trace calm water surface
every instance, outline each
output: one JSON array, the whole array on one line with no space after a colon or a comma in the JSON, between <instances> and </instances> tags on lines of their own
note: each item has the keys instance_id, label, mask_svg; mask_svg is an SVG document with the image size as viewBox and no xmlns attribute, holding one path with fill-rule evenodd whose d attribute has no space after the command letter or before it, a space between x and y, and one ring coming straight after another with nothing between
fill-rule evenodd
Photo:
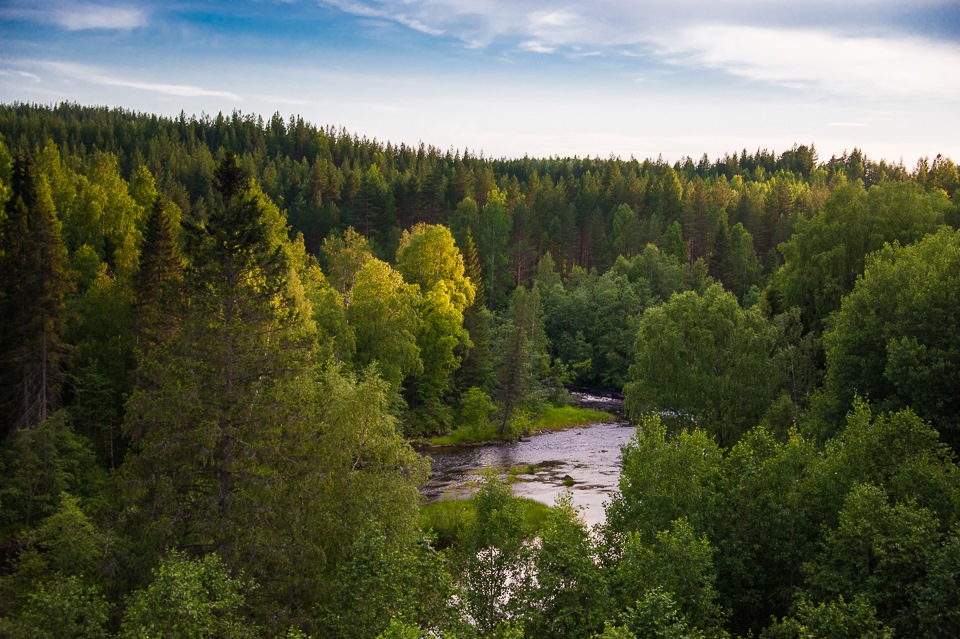
<instances>
[{"instance_id":1,"label":"calm water surface","mask_svg":"<svg viewBox=\"0 0 960 639\"><path fill-rule=\"evenodd\" d=\"M532 466L535 473L517 472L512 487L514 494L532 498L551 506L562 491L571 490L574 505L580 508L584 519L590 526L604 521L604 504L618 487L621 447L630 441L635 428L623 420L614 422L592 424L567 430L532 436L526 440L510 444L492 444L483 446L433 448L423 452L432 459L432 476L421 491L429 501L466 497L474 490L484 469L493 468L505 474L508 469L527 470ZM577 393L580 404L616 413L623 407L619 400ZM564 477L574 480L572 486L564 486Z\"/></svg>"}]
</instances>

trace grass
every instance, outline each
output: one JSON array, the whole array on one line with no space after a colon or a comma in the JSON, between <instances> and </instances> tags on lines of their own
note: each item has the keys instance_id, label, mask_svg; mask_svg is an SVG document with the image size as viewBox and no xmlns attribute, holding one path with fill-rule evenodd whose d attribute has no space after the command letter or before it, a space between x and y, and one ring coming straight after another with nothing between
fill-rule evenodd
<instances>
[{"instance_id":1,"label":"grass","mask_svg":"<svg viewBox=\"0 0 960 639\"><path fill-rule=\"evenodd\" d=\"M430 445L439 446L446 446L481 443L496 441L500 439L497 428L493 425L486 429L471 429L459 428L454 430L447 435L432 437L429 440Z\"/></svg>"},{"instance_id":2,"label":"grass","mask_svg":"<svg viewBox=\"0 0 960 639\"><path fill-rule=\"evenodd\" d=\"M520 475L533 475L537 472L537 468L535 464L531 464L526 464L514 466L506 469L507 479L507 483L513 483L518 480Z\"/></svg>"},{"instance_id":3,"label":"grass","mask_svg":"<svg viewBox=\"0 0 960 639\"><path fill-rule=\"evenodd\" d=\"M609 413L592 409L570 406L548 407L538 419L531 420L522 426L514 426L519 430L531 432L558 430L570 427L611 420L614 416ZM498 429L494 424L484 428L458 428L445 435L433 437L428 440L430 445L437 446L450 446L470 444L479 444L501 440Z\"/></svg>"},{"instance_id":4,"label":"grass","mask_svg":"<svg viewBox=\"0 0 960 639\"><path fill-rule=\"evenodd\" d=\"M460 500L446 500L432 503L421 507L419 515L420 526L424 530L432 530L437 537L437 547L442 548L448 547L461 540L475 517L474 498ZM529 536L539 533L550 510L549 506L529 498L516 496L512 498L521 504L524 514L524 523Z\"/></svg>"},{"instance_id":5,"label":"grass","mask_svg":"<svg viewBox=\"0 0 960 639\"><path fill-rule=\"evenodd\" d=\"M598 422L607 421L613 418L613 414L592 409L571 406L549 407L538 420L531 422L530 431L555 430Z\"/></svg>"}]
</instances>

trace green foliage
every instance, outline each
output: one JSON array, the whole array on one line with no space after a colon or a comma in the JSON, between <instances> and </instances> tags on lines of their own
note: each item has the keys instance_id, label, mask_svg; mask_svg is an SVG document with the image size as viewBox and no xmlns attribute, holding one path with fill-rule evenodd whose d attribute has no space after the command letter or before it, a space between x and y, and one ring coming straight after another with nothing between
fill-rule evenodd
<instances>
[{"instance_id":1,"label":"green foliage","mask_svg":"<svg viewBox=\"0 0 960 639\"><path fill-rule=\"evenodd\" d=\"M558 497L540 532L539 545L535 548L533 562L536 573L536 585L528 595L530 599L527 629L533 637L589 637L602 623L606 601L605 587L590 533L572 503L572 497L568 491Z\"/></svg>"},{"instance_id":2,"label":"green foliage","mask_svg":"<svg viewBox=\"0 0 960 639\"><path fill-rule=\"evenodd\" d=\"M465 543L467 539L467 534L472 528L476 515L476 499L472 497L467 499L446 499L424 505L420 508L419 524L422 530L436 535L436 546L443 548ZM551 508L538 501L529 498L512 496L522 514L524 533L528 538L538 534L544 525Z\"/></svg>"},{"instance_id":3,"label":"green foliage","mask_svg":"<svg viewBox=\"0 0 960 639\"><path fill-rule=\"evenodd\" d=\"M180 310L181 322L175 336L157 347L138 370L139 383L127 406L126 425L136 453L126 459L127 495L138 506L135 516L154 519L151 537L159 549L174 543L220 550L229 562L247 518L271 482L283 455L274 446L293 436L304 415L299 411L305 381L311 373L309 327L298 308L296 275L285 254L286 233L280 213L246 177L234 159L227 156L216 171L221 201L206 223L191 230L191 266L186 276L186 296Z\"/></svg>"},{"instance_id":4,"label":"green foliage","mask_svg":"<svg viewBox=\"0 0 960 639\"><path fill-rule=\"evenodd\" d=\"M139 270L135 280L134 310L136 323L137 346L141 355L161 341L169 337L176 323L176 319L171 312L171 306L175 307L179 290L179 285L183 277L184 264L177 240L180 220L173 220L172 207L159 195L153 202L147 219Z\"/></svg>"},{"instance_id":5,"label":"green foliage","mask_svg":"<svg viewBox=\"0 0 960 639\"><path fill-rule=\"evenodd\" d=\"M698 535L686 519L682 518L673 522L670 528L657 533L655 541L649 544L644 542L638 533L629 533L617 543L615 564L611 567L610 588L616 609L626 610L651 597L668 597L671 605L687 624L712 636L720 632L724 615L716 600L718 595L715 585L717 576L713 559L715 551L704 534ZM639 636L644 636L639 628L634 630Z\"/></svg>"},{"instance_id":6,"label":"green foliage","mask_svg":"<svg viewBox=\"0 0 960 639\"><path fill-rule=\"evenodd\" d=\"M818 493L809 502L834 513L838 512L845 496L857 483L868 483L884 489L889 498L898 501L913 500L946 522L954 516L960 489L960 470L949 448L938 441L938 433L909 410L894 413L874 415L868 405L859 400L847 417L845 427L833 446L828 447L825 459L811 479Z\"/></svg>"},{"instance_id":7,"label":"green foliage","mask_svg":"<svg viewBox=\"0 0 960 639\"><path fill-rule=\"evenodd\" d=\"M546 430L553 430L599 422L608 421L613 417L610 413L586 408L570 406L550 406L531 424L531 430L535 431Z\"/></svg>"},{"instance_id":8,"label":"green foliage","mask_svg":"<svg viewBox=\"0 0 960 639\"><path fill-rule=\"evenodd\" d=\"M691 292L677 294L661 306L647 309L640 323L636 343L636 359L630 369L631 381L624 389L626 410L634 418L647 411L660 411L676 424L696 424L714 434L724 446L734 443L745 430L759 421L781 386L782 373L774 356L778 337L777 329L754 309L742 310L733 295L714 284L701 295Z\"/></svg>"},{"instance_id":9,"label":"green foliage","mask_svg":"<svg viewBox=\"0 0 960 639\"><path fill-rule=\"evenodd\" d=\"M869 484L859 484L850 491L839 514L838 526L826 534L823 552L807 568L810 588L828 598L840 595L853 596L862 595L876 607L878 616L903 636L918 636L920 619L916 617L915 590L927 573L938 543L937 521L928 510L909 503L890 504L882 490Z\"/></svg>"},{"instance_id":10,"label":"green foliage","mask_svg":"<svg viewBox=\"0 0 960 639\"><path fill-rule=\"evenodd\" d=\"M824 337L827 359L826 387L838 401L838 410L843 411L851 405L854 394L860 394L887 411L908 407L937 428L944 440L956 448L960 445L960 397L954 390L960 387L960 331L955 330L960 318L960 232L943 230L909 247L887 246L869 261L865 273L851 294L844 299L833 327Z\"/></svg>"},{"instance_id":11,"label":"green foliage","mask_svg":"<svg viewBox=\"0 0 960 639\"><path fill-rule=\"evenodd\" d=\"M48 580L37 583L34 590L30 593L22 610L15 617L5 620L0 618L0 632L12 639L105 639L110 636L106 630L110 606L96 586L87 585L78 577L55 572Z\"/></svg>"},{"instance_id":12,"label":"green foliage","mask_svg":"<svg viewBox=\"0 0 960 639\"><path fill-rule=\"evenodd\" d=\"M825 603L815 604L807 600L798 601L794 614L770 625L761 633L761 639L892 639L894 632L878 620L873 606L863 597L857 597L848 603L840 596L837 600Z\"/></svg>"},{"instance_id":13,"label":"green foliage","mask_svg":"<svg viewBox=\"0 0 960 639\"><path fill-rule=\"evenodd\" d=\"M497 375L494 397L500 409L498 434L501 438L514 436L523 430L510 427L518 411L537 403L537 393L540 389L540 381L548 378L549 360L546 336L544 332L542 310L537 289L529 290L519 286L511 296L509 312L497 332L494 351L498 354Z\"/></svg>"},{"instance_id":14,"label":"green foliage","mask_svg":"<svg viewBox=\"0 0 960 639\"><path fill-rule=\"evenodd\" d=\"M751 287L760 285L762 280L761 266L755 251L752 237L741 222L729 227L726 215L721 215L718 224L718 228L715 235L713 251L710 258L709 271L711 275L723 283L725 287L736 295L739 300L743 301Z\"/></svg>"},{"instance_id":15,"label":"green foliage","mask_svg":"<svg viewBox=\"0 0 960 639\"><path fill-rule=\"evenodd\" d=\"M444 563L425 542L411 548L394 545L381 533L374 528L367 528L352 542L343 562L333 577L333 597L317 608L317 631L320 636L335 636L349 638L372 638L395 627L393 622L397 616L422 624L427 627L446 617L452 589L446 575Z\"/></svg>"},{"instance_id":16,"label":"green foliage","mask_svg":"<svg viewBox=\"0 0 960 639\"><path fill-rule=\"evenodd\" d=\"M365 367L375 361L382 376L397 388L407 376L420 374L424 369L417 340L421 321L417 311L422 299L417 285L404 283L401 274L380 260L372 259L364 264L356 275L356 283L350 293L350 300L346 307L348 321L356 333L356 353L355 360L358 367Z\"/></svg>"},{"instance_id":17,"label":"green foliage","mask_svg":"<svg viewBox=\"0 0 960 639\"><path fill-rule=\"evenodd\" d=\"M772 279L771 286L776 294L780 308L800 307L806 328L820 332L828 315L840 307L841 298L853 289L858 276L863 272L867 256L888 243L910 244L931 233L942 220L948 203L941 193L926 193L918 185L907 182L890 182L876 185L865 191L853 184L834 189L825 203L823 212L810 218L802 217L797 220L796 233L780 248L785 258L785 265Z\"/></svg>"},{"instance_id":18,"label":"green foliage","mask_svg":"<svg viewBox=\"0 0 960 639\"><path fill-rule=\"evenodd\" d=\"M819 517L826 516L817 509L817 491L811 484L811 477L817 475L821 458L813 442L793 431L783 438L777 438L769 429L753 428L729 451L714 489L709 526L711 538L716 545L717 586L723 605L733 610L732 622L733 628L761 628L772 614L785 615L790 607L796 587L803 581L801 566L813 553L821 533Z\"/></svg>"},{"instance_id":19,"label":"green foliage","mask_svg":"<svg viewBox=\"0 0 960 639\"><path fill-rule=\"evenodd\" d=\"M419 627L405 623L393 617L385 630L377 636L377 639L420 639L424 636Z\"/></svg>"},{"instance_id":20,"label":"green foliage","mask_svg":"<svg viewBox=\"0 0 960 639\"><path fill-rule=\"evenodd\" d=\"M595 634L590 639L636 639L636 637L626 626L616 626L608 621L605 624L603 632Z\"/></svg>"},{"instance_id":21,"label":"green foliage","mask_svg":"<svg viewBox=\"0 0 960 639\"><path fill-rule=\"evenodd\" d=\"M452 445L477 442L490 441L498 437L497 429L492 419L497 407L491 398L485 391L476 387L470 387L461 397L454 430L448 435L430 438L430 443L436 445Z\"/></svg>"},{"instance_id":22,"label":"green foliage","mask_svg":"<svg viewBox=\"0 0 960 639\"><path fill-rule=\"evenodd\" d=\"M22 538L24 547L17 559L16 568L10 578L14 582L38 581L55 572L65 576L77 576L91 579L96 577L104 556L104 540L85 513L80 509L78 501L67 493L63 493L57 510L47 517L35 528L28 530Z\"/></svg>"},{"instance_id":23,"label":"green foliage","mask_svg":"<svg viewBox=\"0 0 960 639\"><path fill-rule=\"evenodd\" d=\"M157 637L176 639L216 638L221 639L244 639L256 637L258 633L244 614L246 595L255 587L240 578L232 577L217 554L209 554L197 559L191 559L179 552L171 552L154 572L150 585L132 594L123 617L120 636L126 639Z\"/></svg>"},{"instance_id":24,"label":"green foliage","mask_svg":"<svg viewBox=\"0 0 960 639\"><path fill-rule=\"evenodd\" d=\"M474 302L475 287L465 273L464 261L449 230L445 226L419 224L409 231L404 232L397 254L397 268L408 283L418 285L422 294L420 313L422 327L417 340L423 367L422 372L410 381L408 397L418 422L417 427L424 432L444 431L450 427L451 415L444 405L452 390L453 375L461 363L460 351L471 346L469 335L463 326L465 309Z\"/></svg>"},{"instance_id":25,"label":"green foliage","mask_svg":"<svg viewBox=\"0 0 960 639\"><path fill-rule=\"evenodd\" d=\"M629 343L636 330L636 322L644 303L634 286L625 275L609 271L599 278L592 274L582 274L577 268L565 284L557 283L547 287L538 280L537 288L543 301L546 332L555 357L574 369L579 382L617 388L623 387L630 358ZM641 291L645 283L640 284Z\"/></svg>"},{"instance_id":26,"label":"green foliage","mask_svg":"<svg viewBox=\"0 0 960 639\"><path fill-rule=\"evenodd\" d=\"M914 169L868 161L858 149L819 164L812 147L678 162L585 158L484 159L473 154L393 145L279 116L151 117L114 109L0 104L0 132L19 148L0 146L0 299L3 410L0 503L3 557L0 635L39 636L150 635L133 618L193 623L189 636L203 636L204 620L225 624L215 635L299 636L587 636L630 637L744 634L778 636L958 636L959 484L956 462L937 434L954 445L955 238L947 232L922 240L942 222L956 222L957 166L941 156ZM447 428L456 413L463 426L509 435L535 423L564 380L613 388L640 381L629 372L644 311L663 304L662 317L691 305L665 344L643 379L684 393L625 450L621 490L611 503L602 548L594 548L572 509L558 508L536 539L502 495L482 494L476 518L449 504L424 510L454 549L435 554L417 526L418 490L427 468L397 432L398 412L411 430ZM215 548L223 563L208 572L230 591L196 590L204 559L165 560L166 578L154 571L169 548L188 549L196 558ZM819 333L837 309L835 329L827 330L828 388L817 395L824 363ZM786 261L761 299L759 263L775 271L779 246ZM716 277L752 311L738 310L707 275ZM668 432L661 423L695 421L702 430ZM686 290L711 304L668 301ZM243 572L260 584L254 591L229 576ZM24 149L37 152L32 179ZM323 272L310 256L323 246ZM636 395L634 416L648 408ZM466 281L478 289L469 306Z\"/></svg>"},{"instance_id":27,"label":"green foliage","mask_svg":"<svg viewBox=\"0 0 960 639\"><path fill-rule=\"evenodd\" d=\"M446 283L451 304L461 313L474 302L475 286L466 275L464 258L454 242L453 236L445 226L418 224L403 234L397 254L397 269L403 274L405 281L419 285L422 292L426 293L442 282Z\"/></svg>"},{"instance_id":28,"label":"green foliage","mask_svg":"<svg viewBox=\"0 0 960 639\"><path fill-rule=\"evenodd\" d=\"M673 639L702 639L707 636L699 629L692 627L677 605L671 594L659 588L655 588L645 591L641 598L622 615L624 627L638 638Z\"/></svg>"},{"instance_id":29,"label":"green foliage","mask_svg":"<svg viewBox=\"0 0 960 639\"><path fill-rule=\"evenodd\" d=\"M65 412L61 411L31 429L20 430L8 441L3 453L4 481L0 489L0 502L3 506L0 516L4 527L13 529L34 524L42 517L52 514L60 502L62 493L80 494L84 491L93 489L94 461L88 440L70 429Z\"/></svg>"},{"instance_id":30,"label":"green foliage","mask_svg":"<svg viewBox=\"0 0 960 639\"><path fill-rule=\"evenodd\" d=\"M653 297L653 303L665 302L675 293L691 290L696 291L703 291L711 281L708 277L706 266L701 260L692 264L682 261L653 245L647 245L641 253L631 259L618 259L611 268L611 272L626 276L630 283L639 286L641 294L645 297Z\"/></svg>"},{"instance_id":31,"label":"green foliage","mask_svg":"<svg viewBox=\"0 0 960 639\"><path fill-rule=\"evenodd\" d=\"M689 260L690 252L689 244L683 239L682 228L679 222L675 221L666 230L661 241L661 245L665 254L674 258L679 262L685 262Z\"/></svg>"},{"instance_id":32,"label":"green foliage","mask_svg":"<svg viewBox=\"0 0 960 639\"><path fill-rule=\"evenodd\" d=\"M32 428L49 418L60 406L68 346L63 342L65 297L73 287L66 270L67 255L48 182L38 174L32 156L25 152L16 152L14 159L10 184L11 190L0 224L0 318L4 328L0 336L0 437L19 429Z\"/></svg>"},{"instance_id":33,"label":"green foliage","mask_svg":"<svg viewBox=\"0 0 960 639\"><path fill-rule=\"evenodd\" d=\"M136 339L133 314L134 294L128 283L112 275L105 265L101 265L99 274L82 296L73 301L71 312L80 318L68 332L68 337L76 346L74 362L76 369L76 400L70 410L76 429L88 435L97 446L99 455L109 467L116 467L122 458L125 443L121 435L123 403L132 390L135 365Z\"/></svg>"},{"instance_id":34,"label":"green foliage","mask_svg":"<svg viewBox=\"0 0 960 639\"><path fill-rule=\"evenodd\" d=\"M523 599L530 586L529 579L530 548L527 544L522 509L518 502L512 498L509 487L491 474L487 476L475 498L476 512L473 523L467 531L462 549L462 581L465 589L464 598L465 608L477 630L483 635L489 634L502 624L516 620L523 608Z\"/></svg>"},{"instance_id":35,"label":"green foliage","mask_svg":"<svg viewBox=\"0 0 960 639\"><path fill-rule=\"evenodd\" d=\"M342 235L332 234L323 240L323 253L326 260L326 272L331 284L344 298L345 305L349 306L351 299L351 293L357 282L358 274L365 264L373 259L372 251L366 238L356 232L353 227L349 227Z\"/></svg>"},{"instance_id":36,"label":"green foliage","mask_svg":"<svg viewBox=\"0 0 960 639\"><path fill-rule=\"evenodd\" d=\"M672 522L682 517L688 517L696 529L704 529L701 521L706 515L712 485L722 463L721 450L713 439L700 429L669 435L659 415L645 416L637 428L636 435L623 450L619 490L612 498L607 508L608 529L618 533L636 532L643 543L652 543L659 532L668 528Z\"/></svg>"},{"instance_id":37,"label":"green foliage","mask_svg":"<svg viewBox=\"0 0 960 639\"><path fill-rule=\"evenodd\" d=\"M511 281L509 242L513 221L506 205L505 194L499 191L494 191L486 195L486 202L482 208L477 228L473 230L478 249L483 261L483 272L485 289L492 308L500 308L508 295Z\"/></svg>"}]
</instances>

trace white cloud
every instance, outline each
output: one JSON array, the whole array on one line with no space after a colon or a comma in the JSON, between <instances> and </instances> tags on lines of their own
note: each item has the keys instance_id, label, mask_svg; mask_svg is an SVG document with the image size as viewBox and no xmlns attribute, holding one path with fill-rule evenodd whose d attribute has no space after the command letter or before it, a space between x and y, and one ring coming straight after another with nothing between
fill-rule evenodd
<instances>
[{"instance_id":1,"label":"white cloud","mask_svg":"<svg viewBox=\"0 0 960 639\"><path fill-rule=\"evenodd\" d=\"M96 68L77 64L58 62L36 62L37 66L49 69L63 76L103 86L127 88L157 93L179 97L215 97L238 101L243 101L240 96L232 92L205 88L192 85L160 83L126 79L107 74Z\"/></svg>"},{"instance_id":2,"label":"white cloud","mask_svg":"<svg viewBox=\"0 0 960 639\"><path fill-rule=\"evenodd\" d=\"M371 4L349 0L328 0L326 4L346 13L365 18L374 18L392 21L409 28L433 36L440 36L444 34L444 29L428 25L429 20L423 20L415 15L398 12L392 6L382 7Z\"/></svg>"},{"instance_id":3,"label":"white cloud","mask_svg":"<svg viewBox=\"0 0 960 639\"><path fill-rule=\"evenodd\" d=\"M36 74L24 71L12 71L4 70L0 69L0 77L13 77L24 78L30 80L34 82L39 82L40 78Z\"/></svg>"},{"instance_id":4,"label":"white cloud","mask_svg":"<svg viewBox=\"0 0 960 639\"><path fill-rule=\"evenodd\" d=\"M394 21L426 33L456 38L473 48L498 44L528 52L569 54L584 50L636 57L646 63L667 63L677 69L709 69L753 81L804 91L815 91L889 99L960 99L960 46L896 32L896 24L883 26L884 16L903 8L901 0L853 0L838 5L834 0L811 0L800 8L762 0L733 0L723 3L705 0L677 3L673 0L650 0L641 4L631 0L595 0L588 5L558 3L545 10L540 0L404 0L401 4L390 0L318 0L347 13ZM945 5L950 0L915 0L913 7ZM866 34L863 15L880 16ZM822 19L829 27L816 25L816 19Z\"/></svg>"},{"instance_id":5,"label":"white cloud","mask_svg":"<svg viewBox=\"0 0 960 639\"><path fill-rule=\"evenodd\" d=\"M565 27L579 20L580 16L568 11L539 11L531 14L530 19L531 25L535 27Z\"/></svg>"},{"instance_id":6,"label":"white cloud","mask_svg":"<svg viewBox=\"0 0 960 639\"><path fill-rule=\"evenodd\" d=\"M0 18L11 20L23 20L56 25L71 31L94 30L127 30L147 26L148 22L148 15L142 8L135 6L73 2L59 2L48 0L37 0L30 2L15 0L0 8Z\"/></svg>"},{"instance_id":7,"label":"white cloud","mask_svg":"<svg viewBox=\"0 0 960 639\"><path fill-rule=\"evenodd\" d=\"M654 40L655 51L673 64L722 70L742 78L805 90L826 91L836 94L902 98L922 98L938 97L960 99L960 47L913 38L886 38L846 37L824 31L778 29L729 25L703 25L689 28Z\"/></svg>"},{"instance_id":8,"label":"white cloud","mask_svg":"<svg viewBox=\"0 0 960 639\"><path fill-rule=\"evenodd\" d=\"M85 4L63 6L53 11L52 16L54 22L69 30L108 29L126 30L146 26L147 22L147 14L139 8L116 6Z\"/></svg>"},{"instance_id":9,"label":"white cloud","mask_svg":"<svg viewBox=\"0 0 960 639\"><path fill-rule=\"evenodd\" d=\"M536 40L530 40L519 43L519 47L523 50L538 53L553 53L557 47L553 47Z\"/></svg>"}]
</instances>

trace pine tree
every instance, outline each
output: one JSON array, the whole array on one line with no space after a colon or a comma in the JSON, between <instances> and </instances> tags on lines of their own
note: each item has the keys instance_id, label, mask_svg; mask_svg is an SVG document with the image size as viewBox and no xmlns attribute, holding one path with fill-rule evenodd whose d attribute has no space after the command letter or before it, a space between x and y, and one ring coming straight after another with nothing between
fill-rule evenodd
<instances>
[{"instance_id":1,"label":"pine tree","mask_svg":"<svg viewBox=\"0 0 960 639\"><path fill-rule=\"evenodd\" d=\"M483 282L481 272L482 270L481 263L474 240L471 228L467 227L463 253L465 272L467 276L474 285L475 291L473 306L485 306L486 302Z\"/></svg>"},{"instance_id":2,"label":"pine tree","mask_svg":"<svg viewBox=\"0 0 960 639\"><path fill-rule=\"evenodd\" d=\"M472 347L465 349L460 367L457 372L457 386L463 390L476 387L491 391L494 381L493 357L491 351L492 328L493 316L485 304L484 282L481 273L481 264L471 231L468 226L463 252L466 274L475 287L474 302L463 311L463 326L468 333Z\"/></svg>"},{"instance_id":3,"label":"pine tree","mask_svg":"<svg viewBox=\"0 0 960 639\"><path fill-rule=\"evenodd\" d=\"M291 249L282 215L228 154L215 173L220 200L207 222L189 229L190 265L185 274L185 293L177 311L181 322L173 338L157 347L138 368L139 385L128 404L127 424L136 454L131 460L133 498L140 503L139 511L152 520L161 547L172 542L220 551L228 560L238 547L257 505L258 497L278 470L275 465L286 431L300 419L298 400L312 365L311 326L302 312L295 272L290 268L287 251Z\"/></svg>"},{"instance_id":4,"label":"pine tree","mask_svg":"<svg viewBox=\"0 0 960 639\"><path fill-rule=\"evenodd\" d=\"M708 272L711 276L721 282L729 289L730 287L729 279L730 271L729 273L730 250L728 236L728 227L726 214L720 216L718 221L714 239L714 245L710 257Z\"/></svg>"},{"instance_id":5,"label":"pine tree","mask_svg":"<svg viewBox=\"0 0 960 639\"><path fill-rule=\"evenodd\" d=\"M67 255L49 191L44 181L38 180L33 159L28 152L16 152L11 179L11 196L5 207L6 214L0 239L0 321L3 327L0 343L2 410L1 432L8 433L16 429L33 427L48 418L60 405L67 349L62 339L64 300L71 287L66 268Z\"/></svg>"},{"instance_id":6,"label":"pine tree","mask_svg":"<svg viewBox=\"0 0 960 639\"><path fill-rule=\"evenodd\" d=\"M136 279L135 308L137 336L137 346L141 356L163 339L170 337L175 325L175 318L172 312L183 276L184 264L176 239L175 228L163 197L157 195L148 218L139 271Z\"/></svg>"},{"instance_id":7,"label":"pine tree","mask_svg":"<svg viewBox=\"0 0 960 639\"><path fill-rule=\"evenodd\" d=\"M540 381L546 377L549 361L539 294L536 289L529 290L521 286L516 288L511 297L507 319L498 331L496 348L499 358L494 396L501 410L499 432L500 437L508 435L508 426L518 407L532 399Z\"/></svg>"}]
</instances>

